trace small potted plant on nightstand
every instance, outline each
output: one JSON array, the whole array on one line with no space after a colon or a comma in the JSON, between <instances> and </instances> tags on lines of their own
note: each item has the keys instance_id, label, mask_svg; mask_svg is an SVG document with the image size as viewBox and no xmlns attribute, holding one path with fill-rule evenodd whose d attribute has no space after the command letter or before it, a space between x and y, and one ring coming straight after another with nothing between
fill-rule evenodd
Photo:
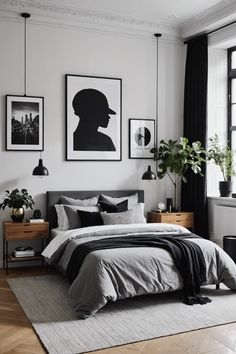
<instances>
[{"instance_id":1,"label":"small potted plant on nightstand","mask_svg":"<svg viewBox=\"0 0 236 354\"><path fill-rule=\"evenodd\" d=\"M193 142L191 145L186 137L182 137L177 141L170 140L167 142L161 140L158 148L154 148L149 151L154 154L154 159L157 163L157 176L160 180L167 175L171 181L174 187L174 210L181 209L177 207L177 188L181 180L185 183L187 183L186 174L187 170L192 170L196 174L202 175L201 168L202 163L206 161L205 151L201 145L200 141Z\"/></svg>"},{"instance_id":2,"label":"small potted plant on nightstand","mask_svg":"<svg viewBox=\"0 0 236 354\"><path fill-rule=\"evenodd\" d=\"M213 137L209 138L209 144L207 154L207 158L209 161L213 161L217 166L219 166L223 176L223 181L219 181L219 186L220 196L223 197L229 197L231 196L232 188L232 182L230 181L230 177L234 176L236 174L234 169L233 158L233 152L229 147L228 145L224 146L220 145L219 138L217 134L216 133Z\"/></svg>"},{"instance_id":3,"label":"small potted plant on nightstand","mask_svg":"<svg viewBox=\"0 0 236 354\"><path fill-rule=\"evenodd\" d=\"M30 196L28 192L25 188L20 191L19 189L15 189L10 192L9 190L5 191L5 196L2 203L0 203L0 209L5 209L6 206L13 209L12 210L11 217L14 222L22 222L24 218L24 206L27 210L27 208L31 208L32 210L34 202L31 195Z\"/></svg>"}]
</instances>

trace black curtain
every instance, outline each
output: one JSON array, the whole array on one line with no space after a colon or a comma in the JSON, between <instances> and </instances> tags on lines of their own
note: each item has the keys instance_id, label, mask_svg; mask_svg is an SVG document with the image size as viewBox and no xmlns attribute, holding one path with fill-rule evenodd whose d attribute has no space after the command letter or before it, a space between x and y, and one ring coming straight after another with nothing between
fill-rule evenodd
<instances>
[{"instance_id":1,"label":"black curtain","mask_svg":"<svg viewBox=\"0 0 236 354\"><path fill-rule=\"evenodd\" d=\"M203 35L189 42L187 45L187 52L185 78L184 107L184 133L183 135L189 139L190 143L197 140L201 142L204 147L206 147L207 125L207 84L208 62L208 44L207 35ZM186 176L188 181L186 184L182 182L181 195L181 202L182 210L189 211L193 211L195 214L195 233L205 238L208 238L207 206L206 189L206 166L204 165L202 169L204 176L196 175L190 171Z\"/></svg>"}]
</instances>

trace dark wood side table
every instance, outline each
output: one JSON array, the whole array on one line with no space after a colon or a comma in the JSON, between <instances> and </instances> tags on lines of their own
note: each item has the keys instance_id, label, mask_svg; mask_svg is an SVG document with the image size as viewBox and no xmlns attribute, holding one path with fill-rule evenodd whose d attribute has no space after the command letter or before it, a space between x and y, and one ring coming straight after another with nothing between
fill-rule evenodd
<instances>
[{"instance_id":1,"label":"dark wood side table","mask_svg":"<svg viewBox=\"0 0 236 354\"><path fill-rule=\"evenodd\" d=\"M8 272L8 263L15 263L25 261L30 261L41 260L43 266L43 257L40 255L36 255L28 257L15 257L9 254L8 247L8 243L13 240L35 240L41 239L42 243L42 251L46 241L49 237L49 223L47 222L36 223L22 222L20 223L8 221L4 221L3 224L3 268Z\"/></svg>"},{"instance_id":2,"label":"dark wood side table","mask_svg":"<svg viewBox=\"0 0 236 354\"><path fill-rule=\"evenodd\" d=\"M190 212L181 212L161 213L153 211L152 212L148 212L148 222L151 223L170 223L180 225L194 231L194 213Z\"/></svg>"}]
</instances>

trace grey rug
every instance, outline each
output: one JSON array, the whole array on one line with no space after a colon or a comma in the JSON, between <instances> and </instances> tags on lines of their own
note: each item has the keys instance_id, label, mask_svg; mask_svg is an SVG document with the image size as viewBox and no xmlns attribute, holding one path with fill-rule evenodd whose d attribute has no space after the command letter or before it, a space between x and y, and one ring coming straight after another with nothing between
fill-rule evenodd
<instances>
[{"instance_id":1,"label":"grey rug","mask_svg":"<svg viewBox=\"0 0 236 354\"><path fill-rule=\"evenodd\" d=\"M119 301L115 303L110 303L97 313L94 317L84 320L78 320L68 295L68 285L60 275L48 275L44 276L27 277L8 279L9 284L48 352L54 354L82 353L100 349L178 333L236 321L236 293L224 288L216 291L214 287L204 288L203 294L212 298L212 303L203 306L199 305L191 306L184 305L181 301L181 293L175 293L150 295Z\"/></svg>"}]
</instances>

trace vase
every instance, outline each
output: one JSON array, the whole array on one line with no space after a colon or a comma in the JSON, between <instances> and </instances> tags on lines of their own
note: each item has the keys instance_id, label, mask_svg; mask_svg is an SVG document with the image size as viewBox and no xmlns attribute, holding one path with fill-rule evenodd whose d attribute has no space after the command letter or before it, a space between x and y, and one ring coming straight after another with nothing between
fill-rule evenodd
<instances>
[{"instance_id":1,"label":"vase","mask_svg":"<svg viewBox=\"0 0 236 354\"><path fill-rule=\"evenodd\" d=\"M219 184L220 196L223 197L230 197L232 192L232 182L230 181L220 181Z\"/></svg>"},{"instance_id":2,"label":"vase","mask_svg":"<svg viewBox=\"0 0 236 354\"><path fill-rule=\"evenodd\" d=\"M22 222L24 218L24 208L12 208L12 210L11 217L13 222Z\"/></svg>"}]
</instances>

